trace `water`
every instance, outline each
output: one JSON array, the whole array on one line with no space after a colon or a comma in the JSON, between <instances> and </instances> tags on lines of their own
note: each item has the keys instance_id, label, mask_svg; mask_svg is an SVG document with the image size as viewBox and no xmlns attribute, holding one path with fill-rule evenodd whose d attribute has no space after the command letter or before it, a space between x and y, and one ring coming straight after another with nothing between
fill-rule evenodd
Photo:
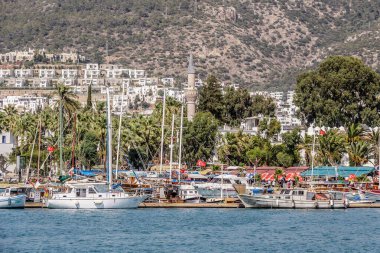
<instances>
[{"instance_id":1,"label":"water","mask_svg":"<svg viewBox=\"0 0 380 253\"><path fill-rule=\"evenodd\" d=\"M138 252L322 252L379 252L380 244L380 209L315 210L266 210L244 209L147 209L125 210L66 210L27 209L23 210L0 210L0 252Z\"/></svg>"}]
</instances>

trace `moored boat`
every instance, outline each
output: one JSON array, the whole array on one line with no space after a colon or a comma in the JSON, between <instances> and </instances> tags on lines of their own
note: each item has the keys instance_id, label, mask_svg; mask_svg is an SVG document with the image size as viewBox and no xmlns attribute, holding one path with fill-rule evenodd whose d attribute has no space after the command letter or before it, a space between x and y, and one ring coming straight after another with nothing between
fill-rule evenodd
<instances>
[{"instance_id":1,"label":"moored boat","mask_svg":"<svg viewBox=\"0 0 380 253\"><path fill-rule=\"evenodd\" d=\"M149 196L139 194L131 195L125 192L120 186L115 189L109 190L108 185L104 183L68 183L65 185L66 191L62 193L53 193L52 197L47 200L46 207L53 209L114 209L137 208L141 202L142 202Z\"/></svg>"},{"instance_id":2,"label":"moored boat","mask_svg":"<svg viewBox=\"0 0 380 253\"><path fill-rule=\"evenodd\" d=\"M283 189L277 194L262 194L246 193L238 195L239 199L243 202L244 206L250 208L283 208L306 209L312 209L345 208L346 206L346 202L343 193L339 192L333 192L335 193L327 192L316 192L311 190L305 189Z\"/></svg>"},{"instance_id":3,"label":"moored boat","mask_svg":"<svg viewBox=\"0 0 380 253\"><path fill-rule=\"evenodd\" d=\"M0 189L0 209L5 208L23 208L25 207L26 195L22 194L17 194L17 189L15 188L6 188L4 189Z\"/></svg>"}]
</instances>

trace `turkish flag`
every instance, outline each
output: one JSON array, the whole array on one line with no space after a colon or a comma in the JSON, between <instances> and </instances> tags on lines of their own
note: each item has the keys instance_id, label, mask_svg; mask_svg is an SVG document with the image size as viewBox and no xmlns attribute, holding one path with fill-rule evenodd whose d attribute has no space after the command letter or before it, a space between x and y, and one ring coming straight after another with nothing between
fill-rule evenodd
<instances>
[{"instance_id":1,"label":"turkish flag","mask_svg":"<svg viewBox=\"0 0 380 253\"><path fill-rule=\"evenodd\" d=\"M323 136L324 135L327 133L325 131L321 129L319 132L319 134Z\"/></svg>"}]
</instances>

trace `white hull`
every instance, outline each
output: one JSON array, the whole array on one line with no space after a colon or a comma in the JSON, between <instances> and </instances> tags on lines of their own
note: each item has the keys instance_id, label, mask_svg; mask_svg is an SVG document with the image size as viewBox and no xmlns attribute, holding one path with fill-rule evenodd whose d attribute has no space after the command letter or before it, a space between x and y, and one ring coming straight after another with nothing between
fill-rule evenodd
<instances>
[{"instance_id":1,"label":"white hull","mask_svg":"<svg viewBox=\"0 0 380 253\"><path fill-rule=\"evenodd\" d=\"M47 203L47 207L53 209L125 209L138 208L139 204L145 200L148 196L127 196L125 197L103 198L85 198L87 197L79 198L81 197L75 198L68 198L48 199Z\"/></svg>"},{"instance_id":2,"label":"white hull","mask_svg":"<svg viewBox=\"0 0 380 253\"><path fill-rule=\"evenodd\" d=\"M11 196L13 197L7 196L0 196L0 209L5 208L24 208L25 206L26 196L24 195L18 195L16 196Z\"/></svg>"},{"instance_id":3,"label":"white hull","mask_svg":"<svg viewBox=\"0 0 380 253\"><path fill-rule=\"evenodd\" d=\"M285 208L292 209L290 208L299 209L318 209L345 208L344 200L303 200L285 199L273 198L273 196L267 195L254 196L245 194L241 194L237 196L243 203L246 208Z\"/></svg>"}]
</instances>

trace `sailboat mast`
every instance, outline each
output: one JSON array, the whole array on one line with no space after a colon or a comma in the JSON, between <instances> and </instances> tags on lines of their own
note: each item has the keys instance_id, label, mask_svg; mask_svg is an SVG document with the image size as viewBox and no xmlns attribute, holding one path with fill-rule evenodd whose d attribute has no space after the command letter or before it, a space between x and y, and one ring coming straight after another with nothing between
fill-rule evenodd
<instances>
[{"instance_id":1,"label":"sailboat mast","mask_svg":"<svg viewBox=\"0 0 380 253\"><path fill-rule=\"evenodd\" d=\"M124 94L125 86L123 81L122 90L121 102L120 113L119 119L118 134L118 140L117 149L116 164L116 168L115 175L117 181L118 176L119 158L120 148L121 130L122 119L123 111L124 98Z\"/></svg>"},{"instance_id":2,"label":"sailboat mast","mask_svg":"<svg viewBox=\"0 0 380 253\"><path fill-rule=\"evenodd\" d=\"M111 190L112 186L112 123L111 119L110 100L109 88L108 85L106 89L107 95L107 162L108 174L108 178L109 190Z\"/></svg>"},{"instance_id":3,"label":"sailboat mast","mask_svg":"<svg viewBox=\"0 0 380 253\"><path fill-rule=\"evenodd\" d=\"M174 145L173 142L174 128L174 124L175 116L176 115L172 114L172 121L171 132L171 136L170 153L170 164L169 168L170 174L170 182L172 182L172 170L173 154L173 149Z\"/></svg>"},{"instance_id":4,"label":"sailboat mast","mask_svg":"<svg viewBox=\"0 0 380 253\"><path fill-rule=\"evenodd\" d=\"M59 117L59 163L60 169L59 174L62 175L63 175L63 152L62 148L63 144L63 136L62 138L63 132L63 117L62 98L60 98L60 102Z\"/></svg>"},{"instance_id":5,"label":"sailboat mast","mask_svg":"<svg viewBox=\"0 0 380 253\"><path fill-rule=\"evenodd\" d=\"M316 138L315 129L313 129L313 142L312 151L311 158L312 156L311 165L311 180L313 183L314 169L314 160L315 150L315 146Z\"/></svg>"},{"instance_id":6,"label":"sailboat mast","mask_svg":"<svg viewBox=\"0 0 380 253\"><path fill-rule=\"evenodd\" d=\"M41 143L41 119L40 117L39 124L39 132L38 147L38 154L37 169L37 181L39 181L40 177L40 159Z\"/></svg>"},{"instance_id":7,"label":"sailboat mast","mask_svg":"<svg viewBox=\"0 0 380 253\"><path fill-rule=\"evenodd\" d=\"M163 154L164 138L164 134L165 116L166 99L166 95L165 84L163 89L164 91L163 99L163 103L162 110L163 110L162 117L161 136L161 144L160 161L160 174L162 173L163 163Z\"/></svg>"},{"instance_id":8,"label":"sailboat mast","mask_svg":"<svg viewBox=\"0 0 380 253\"><path fill-rule=\"evenodd\" d=\"M72 162L71 167L75 169L75 153L76 137L76 113L74 113L73 122L73 132L72 149Z\"/></svg>"},{"instance_id":9,"label":"sailboat mast","mask_svg":"<svg viewBox=\"0 0 380 253\"><path fill-rule=\"evenodd\" d=\"M182 153L182 144L183 124L183 117L184 107L182 103L181 108L181 112L180 129L179 146L179 158L178 165L179 163L178 170L178 181L180 184L181 177Z\"/></svg>"}]
</instances>

